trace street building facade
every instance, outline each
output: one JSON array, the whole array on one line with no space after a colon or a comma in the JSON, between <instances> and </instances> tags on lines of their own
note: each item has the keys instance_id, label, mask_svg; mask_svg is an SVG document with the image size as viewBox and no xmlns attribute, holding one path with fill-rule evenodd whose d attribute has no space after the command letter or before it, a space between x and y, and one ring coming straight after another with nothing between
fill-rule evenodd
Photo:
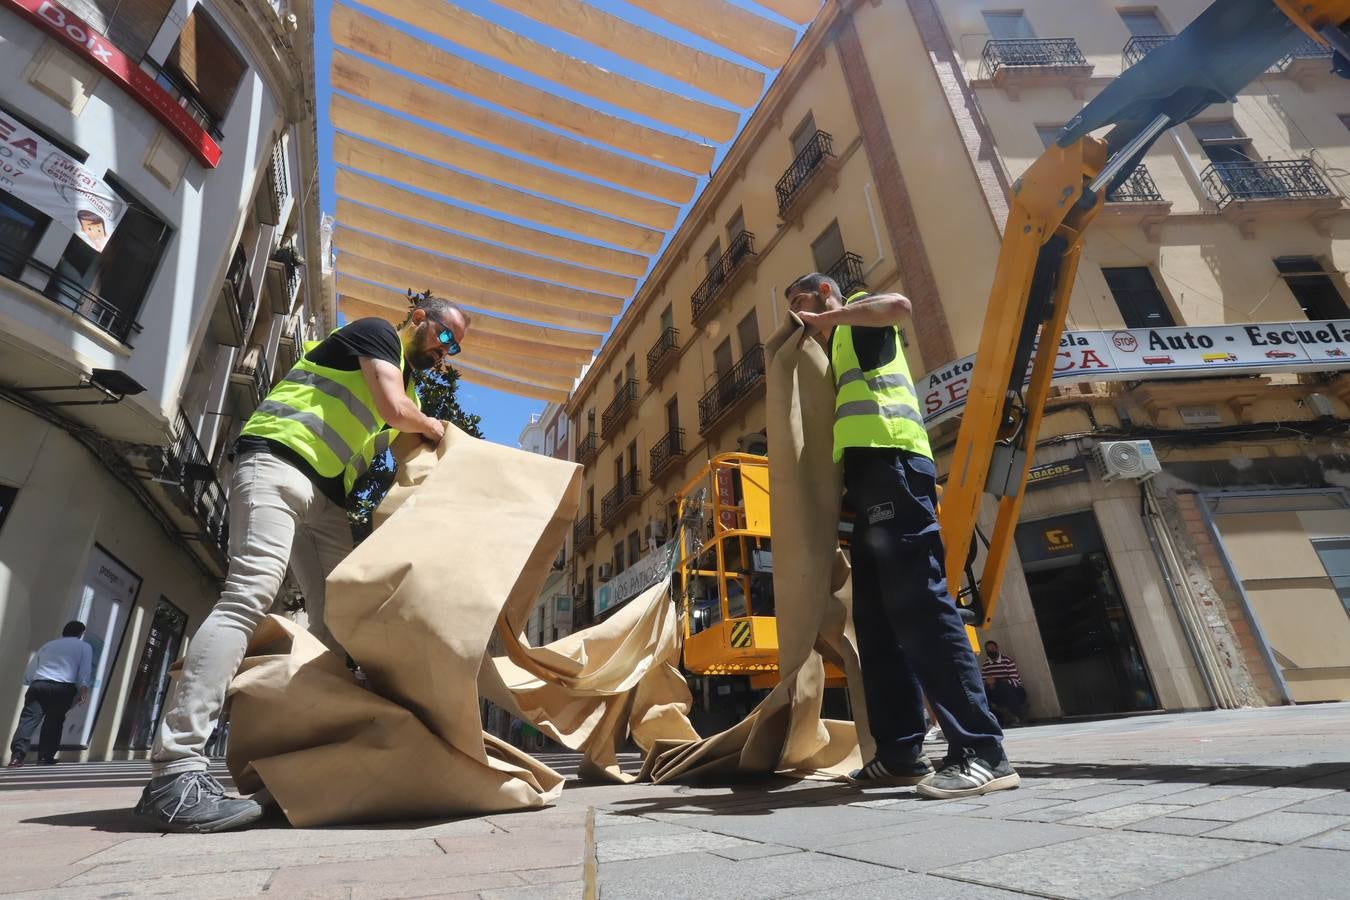
<instances>
[{"instance_id":1,"label":"street building facade","mask_svg":"<svg viewBox=\"0 0 1350 900\"><path fill-rule=\"evenodd\" d=\"M230 2L214 0L3 0L0 4L0 720L12 731L22 705L22 675L31 655L70 619L84 620L95 655L91 700L69 712L61 758L135 758L148 752L168 687L170 667L217 598L227 554L227 509L232 443L254 406L311 341L336 325L330 284L325 291L314 113L313 16L309 0Z\"/></svg>"},{"instance_id":2,"label":"street building facade","mask_svg":"<svg viewBox=\"0 0 1350 900\"><path fill-rule=\"evenodd\" d=\"M1350 309L1344 272L1350 262L1350 85L1331 74L1330 53L1311 43L1281 60L1230 104L1216 106L1160 139L1131 178L1111 194L1086 237L1056 375L994 624L986 633L1017 661L1033 719L1350 699L1350 444ZM614 607L597 608L606 588L674 531L674 495L716 453L765 448L763 340L785 320L784 287L809 270L830 273L844 291L903 292L915 310L901 333L941 472L947 466L985 313L1010 195L1020 175L1089 99L1204 10L1204 0L1128 5L1096 0L1028 0L1017 8L991 2L830 0L811 26L567 403L575 459L586 467L567 571L582 624Z\"/></svg>"},{"instance_id":3,"label":"street building facade","mask_svg":"<svg viewBox=\"0 0 1350 900\"><path fill-rule=\"evenodd\" d=\"M573 600L570 584L565 577L565 564L569 547L565 545L559 551L541 588L528 620L526 635L532 646L542 646L573 632ZM549 402L541 413L533 415L521 433L518 446L527 451L563 460L570 460L569 421L561 403Z\"/></svg>"}]
</instances>

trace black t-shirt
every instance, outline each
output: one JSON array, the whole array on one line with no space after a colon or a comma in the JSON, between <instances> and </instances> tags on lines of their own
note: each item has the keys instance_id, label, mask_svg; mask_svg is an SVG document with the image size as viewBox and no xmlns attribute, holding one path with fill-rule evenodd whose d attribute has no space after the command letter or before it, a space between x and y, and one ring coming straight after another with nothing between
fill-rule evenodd
<instances>
[{"instance_id":1,"label":"black t-shirt","mask_svg":"<svg viewBox=\"0 0 1350 900\"><path fill-rule=\"evenodd\" d=\"M879 368L893 361L899 351L898 330L893 326L855 326L850 328L855 352L862 370L869 371ZM837 339L839 335L836 329L831 335L831 340Z\"/></svg>"},{"instance_id":2,"label":"black t-shirt","mask_svg":"<svg viewBox=\"0 0 1350 900\"><path fill-rule=\"evenodd\" d=\"M396 366L400 365L401 341L394 326L382 319L371 317L353 321L334 332L305 355L310 362L341 371L355 371L360 369L360 359L367 358L387 361ZM245 435L236 440L235 453L265 452L287 461L301 470L324 495L338 505L345 506L347 498L341 474L331 478L321 477L306 460L289 447L270 439ZM403 372L405 388L411 377L411 371L405 365Z\"/></svg>"}]
</instances>

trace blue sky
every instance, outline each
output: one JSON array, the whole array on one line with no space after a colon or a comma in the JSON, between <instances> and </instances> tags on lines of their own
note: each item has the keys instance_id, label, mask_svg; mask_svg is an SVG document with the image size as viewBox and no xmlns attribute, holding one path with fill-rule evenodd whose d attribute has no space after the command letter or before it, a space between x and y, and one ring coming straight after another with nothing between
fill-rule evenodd
<instances>
[{"instance_id":1,"label":"blue sky","mask_svg":"<svg viewBox=\"0 0 1350 900\"><path fill-rule=\"evenodd\" d=\"M725 107L726 103L611 55L482 0L459 0L457 5L518 31L523 35L650 84L689 95ZM482 428L487 439L513 446L531 414L541 412L545 403L469 384L461 384L460 395L463 408L482 417ZM334 176L336 169L332 160L333 129L326 121L326 112L332 92L329 76L333 47L329 26L329 14L334 0L316 0L316 64L320 122L318 132L320 156L320 201L324 212L333 213L335 205ZM478 63L538 87L548 89L567 98L666 132L681 134L670 127L569 92L543 80L459 48L352 2L352 7ZM713 54L728 57L752 68L763 69L618 0L590 0L591 4L644 27ZM797 27L746 0L731 1L790 27ZM707 177L700 179L695 198L707 183ZM741 118L742 127L753 110L746 109ZM725 152L725 146L718 151L718 164ZM687 204L680 214L681 222L689 208ZM402 148L415 154L415 148Z\"/></svg>"}]
</instances>

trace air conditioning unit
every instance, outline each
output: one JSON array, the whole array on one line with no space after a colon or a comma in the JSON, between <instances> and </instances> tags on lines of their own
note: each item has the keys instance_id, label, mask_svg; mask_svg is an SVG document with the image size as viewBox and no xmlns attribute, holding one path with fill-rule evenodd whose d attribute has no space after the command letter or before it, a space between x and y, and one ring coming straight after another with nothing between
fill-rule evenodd
<instances>
[{"instance_id":1,"label":"air conditioning unit","mask_svg":"<svg viewBox=\"0 0 1350 900\"><path fill-rule=\"evenodd\" d=\"M606 582L612 579L613 575L613 567L612 563L601 563L598 568L598 577L601 582Z\"/></svg>"},{"instance_id":2,"label":"air conditioning unit","mask_svg":"<svg viewBox=\"0 0 1350 900\"><path fill-rule=\"evenodd\" d=\"M1140 441L1113 441L1099 443L1093 450L1093 457L1104 481L1123 479L1142 481L1149 479L1161 471L1161 465L1149 440Z\"/></svg>"}]
</instances>

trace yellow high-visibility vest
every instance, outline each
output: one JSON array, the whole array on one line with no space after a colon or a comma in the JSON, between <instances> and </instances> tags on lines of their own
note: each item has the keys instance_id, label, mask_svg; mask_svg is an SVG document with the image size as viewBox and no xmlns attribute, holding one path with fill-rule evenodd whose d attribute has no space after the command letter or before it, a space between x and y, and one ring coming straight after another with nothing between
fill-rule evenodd
<instances>
[{"instance_id":1,"label":"yellow high-visibility vest","mask_svg":"<svg viewBox=\"0 0 1350 900\"><path fill-rule=\"evenodd\" d=\"M361 369L346 371L315 364L308 359L308 354L319 342L306 342L302 356L292 369L280 380L250 417L241 434L274 440L293 450L324 479L343 475L344 491L349 493L359 477L367 471L375 457L387 448L398 432L386 428ZM420 409L420 401L413 380L408 380L407 395ZM400 346L400 370L406 362Z\"/></svg>"},{"instance_id":2,"label":"yellow high-visibility vest","mask_svg":"<svg viewBox=\"0 0 1350 900\"><path fill-rule=\"evenodd\" d=\"M896 326L887 326L894 332L895 356L875 369L862 369L854 344L852 326L842 325L835 328L831 340L831 361L836 387L836 401L833 431L835 463L841 461L846 447L877 447L902 449L932 458L932 453L918 400ZM863 291L848 296L845 304L869 295Z\"/></svg>"}]
</instances>

